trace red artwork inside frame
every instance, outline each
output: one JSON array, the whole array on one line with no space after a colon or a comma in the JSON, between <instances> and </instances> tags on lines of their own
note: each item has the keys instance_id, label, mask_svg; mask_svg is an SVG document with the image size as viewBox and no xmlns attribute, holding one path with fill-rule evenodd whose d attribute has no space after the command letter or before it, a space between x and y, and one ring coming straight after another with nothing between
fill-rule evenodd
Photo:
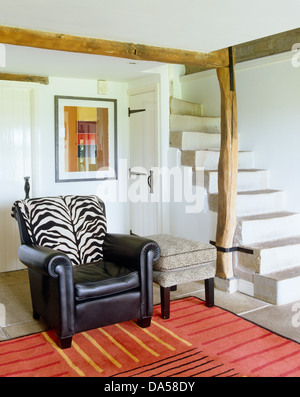
<instances>
[{"instance_id":1,"label":"red artwork inside frame","mask_svg":"<svg viewBox=\"0 0 300 397\"><path fill-rule=\"evenodd\" d=\"M78 146L79 144L90 145L96 145L97 143L97 134L86 134L78 133L77 138L78 136Z\"/></svg>"},{"instance_id":2,"label":"red artwork inside frame","mask_svg":"<svg viewBox=\"0 0 300 397\"><path fill-rule=\"evenodd\" d=\"M97 128L97 121L80 121L79 119L78 123L77 132L79 134L87 134L92 133L96 134Z\"/></svg>"}]
</instances>

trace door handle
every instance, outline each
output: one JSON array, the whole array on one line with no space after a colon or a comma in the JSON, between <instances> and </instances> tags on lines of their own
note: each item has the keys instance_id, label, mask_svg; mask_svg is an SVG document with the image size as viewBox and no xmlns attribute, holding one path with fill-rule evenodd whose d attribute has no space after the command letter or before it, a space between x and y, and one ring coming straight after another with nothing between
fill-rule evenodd
<instances>
[{"instance_id":1,"label":"door handle","mask_svg":"<svg viewBox=\"0 0 300 397\"><path fill-rule=\"evenodd\" d=\"M145 173L138 172L132 171L130 168L129 171L129 177L133 176L133 175L137 176L144 175L148 175Z\"/></svg>"},{"instance_id":2,"label":"door handle","mask_svg":"<svg viewBox=\"0 0 300 397\"><path fill-rule=\"evenodd\" d=\"M153 172L154 171L150 170L149 175L147 179L147 182L150 189L150 193L153 193ZM130 168L129 171L129 178L131 178L133 176L147 176L147 173L145 173L133 171Z\"/></svg>"},{"instance_id":3,"label":"door handle","mask_svg":"<svg viewBox=\"0 0 300 397\"><path fill-rule=\"evenodd\" d=\"M151 169L148 177L148 185L150 189L150 193L153 193L153 172Z\"/></svg>"}]
</instances>

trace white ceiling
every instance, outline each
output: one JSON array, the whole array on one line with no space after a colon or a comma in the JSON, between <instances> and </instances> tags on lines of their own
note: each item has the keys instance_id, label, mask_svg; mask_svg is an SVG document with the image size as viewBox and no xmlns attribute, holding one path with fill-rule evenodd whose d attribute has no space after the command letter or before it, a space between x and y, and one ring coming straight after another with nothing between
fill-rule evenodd
<instances>
[{"instance_id":1,"label":"white ceiling","mask_svg":"<svg viewBox=\"0 0 300 397\"><path fill-rule=\"evenodd\" d=\"M84 54L80 54L58 51L51 51L27 47L22 47L6 45L6 68L0 67L0 72L35 75L40 76L54 76L74 78L78 78L126 82L141 77L148 70L160 64L154 62L134 61L128 59L116 58Z\"/></svg>"},{"instance_id":2,"label":"white ceiling","mask_svg":"<svg viewBox=\"0 0 300 397\"><path fill-rule=\"evenodd\" d=\"M300 0L99 0L0 0L0 25L15 26L46 31L158 46L207 52L253 40L299 27ZM42 75L92 78L125 81L140 76L142 71L158 65L153 62L138 62L134 64L129 60L81 54L67 53L12 46L7 46L7 68L0 68L0 72L24 73Z\"/></svg>"}]
</instances>

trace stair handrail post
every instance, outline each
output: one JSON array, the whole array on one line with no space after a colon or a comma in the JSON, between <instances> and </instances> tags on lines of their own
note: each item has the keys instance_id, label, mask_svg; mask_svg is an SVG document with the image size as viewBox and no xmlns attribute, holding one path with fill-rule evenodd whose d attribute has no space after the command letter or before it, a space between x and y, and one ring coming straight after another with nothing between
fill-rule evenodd
<instances>
[{"instance_id":1,"label":"stair handrail post","mask_svg":"<svg viewBox=\"0 0 300 397\"><path fill-rule=\"evenodd\" d=\"M235 58L234 49L228 48L230 63L228 67L216 68L219 83L221 99L221 137L220 156L218 166L218 212L216 236L217 257L216 270L216 275L221 278L229 279L234 276L233 261L233 253L232 251L234 235L236 227L236 212L237 190L238 158L238 133L236 92L234 70Z\"/></svg>"}]
</instances>

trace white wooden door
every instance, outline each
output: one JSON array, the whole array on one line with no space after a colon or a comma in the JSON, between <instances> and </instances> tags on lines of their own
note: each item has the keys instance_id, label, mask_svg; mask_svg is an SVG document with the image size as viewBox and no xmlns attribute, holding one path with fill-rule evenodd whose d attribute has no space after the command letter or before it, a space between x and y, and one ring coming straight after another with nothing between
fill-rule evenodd
<instances>
[{"instance_id":1,"label":"white wooden door","mask_svg":"<svg viewBox=\"0 0 300 397\"><path fill-rule=\"evenodd\" d=\"M158 126L157 91L154 89L145 92L130 96L130 165L129 176L130 180L129 191L129 199L131 203L131 230L133 234L143 236L160 233L160 212L159 189L158 182L155 171L159 165L158 156Z\"/></svg>"},{"instance_id":2,"label":"white wooden door","mask_svg":"<svg viewBox=\"0 0 300 397\"><path fill-rule=\"evenodd\" d=\"M4 83L0 83L0 137L1 141L0 150L0 226L0 272L5 272L20 269L25 267L18 261L17 251L20 244L19 234L16 221L11 216L11 209L14 201L25 197L24 186L24 176L31 176L31 131L32 119L31 115L32 95L32 88L21 87Z\"/></svg>"}]
</instances>

